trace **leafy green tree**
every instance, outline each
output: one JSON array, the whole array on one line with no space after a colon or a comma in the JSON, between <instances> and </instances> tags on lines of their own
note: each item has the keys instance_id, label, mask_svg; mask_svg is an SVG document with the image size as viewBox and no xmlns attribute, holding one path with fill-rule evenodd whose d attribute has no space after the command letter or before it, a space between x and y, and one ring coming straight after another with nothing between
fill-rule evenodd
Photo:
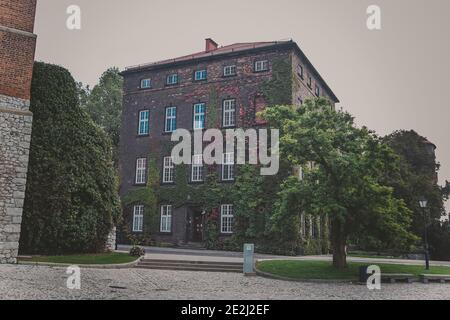
<instances>
[{"instance_id":1,"label":"leafy green tree","mask_svg":"<svg viewBox=\"0 0 450 320\"><path fill-rule=\"evenodd\" d=\"M34 115L27 184L20 243L21 253L38 254L58 254L96 252L103 250L108 235L120 212L119 200L117 190L117 181L113 167L110 142L103 130L94 123L86 112L80 108L77 86L69 72L61 67L43 63L35 63L32 82L31 109Z\"/></svg>"},{"instance_id":2,"label":"leafy green tree","mask_svg":"<svg viewBox=\"0 0 450 320\"><path fill-rule=\"evenodd\" d=\"M437 175L440 165L436 162L436 158L433 145L425 138L414 131L399 130L383 138L401 158L401 163L400 170L398 175L387 174L385 178L387 184L393 187L396 197L404 199L408 207L413 213L413 219L411 231L419 237L423 235L425 226L431 225L430 232L430 244L432 252L436 258L444 256L440 252L447 241L441 241L441 238L445 238L446 229L441 229L441 218L446 215L444 203L449 194L448 185L447 181L445 187L439 187L438 182ZM425 218L423 210L419 206L418 199L423 195L428 201ZM433 236L432 232L437 232L438 234ZM450 251L450 247L447 247L446 251ZM445 230L444 234L441 230Z\"/></svg>"},{"instance_id":3,"label":"leafy green tree","mask_svg":"<svg viewBox=\"0 0 450 320\"><path fill-rule=\"evenodd\" d=\"M116 168L118 163L118 149L120 134L121 113L122 111L123 78L119 73L119 68L113 67L105 71L101 76L98 84L94 86L91 91L88 86L85 88L81 87L79 91L80 92L81 104L83 108L90 114L94 122L104 129L110 139L111 139L113 148L113 157Z\"/></svg>"},{"instance_id":4,"label":"leafy green tree","mask_svg":"<svg viewBox=\"0 0 450 320\"><path fill-rule=\"evenodd\" d=\"M300 108L293 106L277 106L267 108L262 114L269 122L272 127L280 129L280 157L289 161L294 166L304 166L304 178L291 177L286 180L280 194L281 199L277 203L273 218L276 222L283 215L294 216L303 211L309 214L327 216L331 227L330 234L333 257L333 265L338 268L346 268L346 246L349 239L365 232L392 246L409 246L416 238L408 231L411 213L402 200L394 197L392 188L380 183L385 170L395 170L399 161L398 156L372 132L364 128L357 128L351 115L345 112L333 110L327 99L319 98L306 101Z\"/></svg>"},{"instance_id":5,"label":"leafy green tree","mask_svg":"<svg viewBox=\"0 0 450 320\"><path fill-rule=\"evenodd\" d=\"M397 197L404 199L409 208L413 211L413 218L412 231L418 235L422 234L424 226L424 219L422 210L419 206L418 199L422 196L428 199L427 212L431 221L439 221L445 213L444 201L448 195L446 188L442 188L438 185L437 176L439 165L436 161L434 149L426 139L413 130L409 131L401 130L393 133L385 137L384 140L401 158L401 167L398 175L386 175L386 183L394 188L394 192Z\"/></svg>"}]
</instances>

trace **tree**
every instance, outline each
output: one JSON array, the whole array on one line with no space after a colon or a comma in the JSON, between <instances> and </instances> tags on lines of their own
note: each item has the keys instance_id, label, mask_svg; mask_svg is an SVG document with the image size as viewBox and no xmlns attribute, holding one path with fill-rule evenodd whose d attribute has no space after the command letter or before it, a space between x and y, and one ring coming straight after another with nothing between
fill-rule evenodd
<instances>
[{"instance_id":1,"label":"tree","mask_svg":"<svg viewBox=\"0 0 450 320\"><path fill-rule=\"evenodd\" d=\"M394 192L397 197L403 198L408 206L413 212L413 216L412 231L418 235L422 235L424 226L423 213L418 202L419 197L423 196L428 199L427 212L432 221L439 221L445 214L444 201L448 195L446 188L441 188L437 182L437 173L439 169L439 165L436 161L434 150L429 147L429 142L423 137L413 130L407 131L401 130L393 133L385 137L384 141L400 156L401 160L400 174L395 176L390 175L386 175L385 182L394 188Z\"/></svg>"},{"instance_id":2,"label":"tree","mask_svg":"<svg viewBox=\"0 0 450 320\"><path fill-rule=\"evenodd\" d=\"M446 255L441 253L448 241L442 241L448 233L448 229L441 227L441 219L446 215L444 203L449 194L448 181L443 188L438 185L437 173L440 166L436 161L434 146L424 137L413 131L399 130L385 137L384 140L401 158L401 168L399 175L386 175L386 183L394 188L394 192L396 196L404 199L408 207L413 213L413 219L411 229L413 233L420 237L423 235L426 224L430 224L430 241L431 251L435 259L439 259ZM425 220L422 209L419 206L418 199L423 195L428 201L426 212L427 216ZM446 251L450 251L450 247L447 247Z\"/></svg>"},{"instance_id":3,"label":"tree","mask_svg":"<svg viewBox=\"0 0 450 320\"><path fill-rule=\"evenodd\" d=\"M396 170L399 160L398 156L372 132L365 128L357 128L351 115L345 112L334 110L326 99L319 98L306 101L300 108L293 106L277 106L267 108L262 114L272 127L280 129L280 157L287 159L294 166L303 166L304 178L291 177L286 180L280 193L280 199L277 203L273 218L275 220L281 215L298 215L300 211L310 214L327 216L331 226L330 234L333 257L333 265L338 268L346 268L346 246L349 238L363 233L371 235L390 245L407 246L416 239L408 230L411 212L406 206L403 200L393 197L393 189L381 183L381 178L386 170Z\"/></svg>"},{"instance_id":4,"label":"tree","mask_svg":"<svg viewBox=\"0 0 450 320\"><path fill-rule=\"evenodd\" d=\"M77 87L73 78L67 70L58 66L42 63L35 63L32 82L31 104L30 108L34 115L27 184L20 243L21 253L56 254L95 252L103 250L108 235L119 216L120 210L116 179L113 168L110 142L103 130L97 126L79 105Z\"/></svg>"},{"instance_id":5,"label":"tree","mask_svg":"<svg viewBox=\"0 0 450 320\"><path fill-rule=\"evenodd\" d=\"M116 169L118 164L118 149L120 134L120 128L122 107L123 79L119 72L119 68L113 67L105 71L100 78L98 83L91 91L88 86L85 88L81 87L79 91L80 93L82 108L86 110L91 116L94 122L104 129L110 139L111 139L113 148L113 157Z\"/></svg>"}]
</instances>

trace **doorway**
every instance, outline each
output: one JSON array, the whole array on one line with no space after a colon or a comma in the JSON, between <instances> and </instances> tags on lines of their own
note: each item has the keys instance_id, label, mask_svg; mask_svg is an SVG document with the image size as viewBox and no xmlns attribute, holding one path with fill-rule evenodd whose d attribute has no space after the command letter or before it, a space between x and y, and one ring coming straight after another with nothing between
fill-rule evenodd
<instances>
[{"instance_id":1,"label":"doorway","mask_svg":"<svg viewBox=\"0 0 450 320\"><path fill-rule=\"evenodd\" d=\"M188 242L196 242L198 243L203 242L204 238L203 236L204 234L204 215L202 214L202 210L199 208L189 208L188 220L187 224L187 233L188 237L187 238Z\"/></svg>"}]
</instances>

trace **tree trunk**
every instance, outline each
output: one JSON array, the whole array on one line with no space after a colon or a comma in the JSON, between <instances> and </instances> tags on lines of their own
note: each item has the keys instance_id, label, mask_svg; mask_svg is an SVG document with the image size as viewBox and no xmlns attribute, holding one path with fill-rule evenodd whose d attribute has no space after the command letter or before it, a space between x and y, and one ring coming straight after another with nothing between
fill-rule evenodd
<instances>
[{"instance_id":1,"label":"tree trunk","mask_svg":"<svg viewBox=\"0 0 450 320\"><path fill-rule=\"evenodd\" d=\"M346 237L343 229L342 222L335 219L331 221L331 242L333 253L333 266L339 269L343 269L347 267L347 263L346 259L347 255L346 250Z\"/></svg>"}]
</instances>

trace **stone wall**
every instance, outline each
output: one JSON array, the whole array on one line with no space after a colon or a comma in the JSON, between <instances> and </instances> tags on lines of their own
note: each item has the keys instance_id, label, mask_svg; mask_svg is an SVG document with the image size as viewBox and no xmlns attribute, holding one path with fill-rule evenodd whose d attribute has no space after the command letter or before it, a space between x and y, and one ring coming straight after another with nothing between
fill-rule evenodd
<instances>
[{"instance_id":1,"label":"stone wall","mask_svg":"<svg viewBox=\"0 0 450 320\"><path fill-rule=\"evenodd\" d=\"M117 231L116 227L113 227L113 228L109 234L107 239L105 247L106 251L115 251L116 249L116 231Z\"/></svg>"},{"instance_id":2,"label":"stone wall","mask_svg":"<svg viewBox=\"0 0 450 320\"><path fill-rule=\"evenodd\" d=\"M32 126L32 114L28 111L29 103L27 100L0 95L0 263L16 263L17 258L22 217L22 211L25 194L27 169Z\"/></svg>"}]
</instances>

